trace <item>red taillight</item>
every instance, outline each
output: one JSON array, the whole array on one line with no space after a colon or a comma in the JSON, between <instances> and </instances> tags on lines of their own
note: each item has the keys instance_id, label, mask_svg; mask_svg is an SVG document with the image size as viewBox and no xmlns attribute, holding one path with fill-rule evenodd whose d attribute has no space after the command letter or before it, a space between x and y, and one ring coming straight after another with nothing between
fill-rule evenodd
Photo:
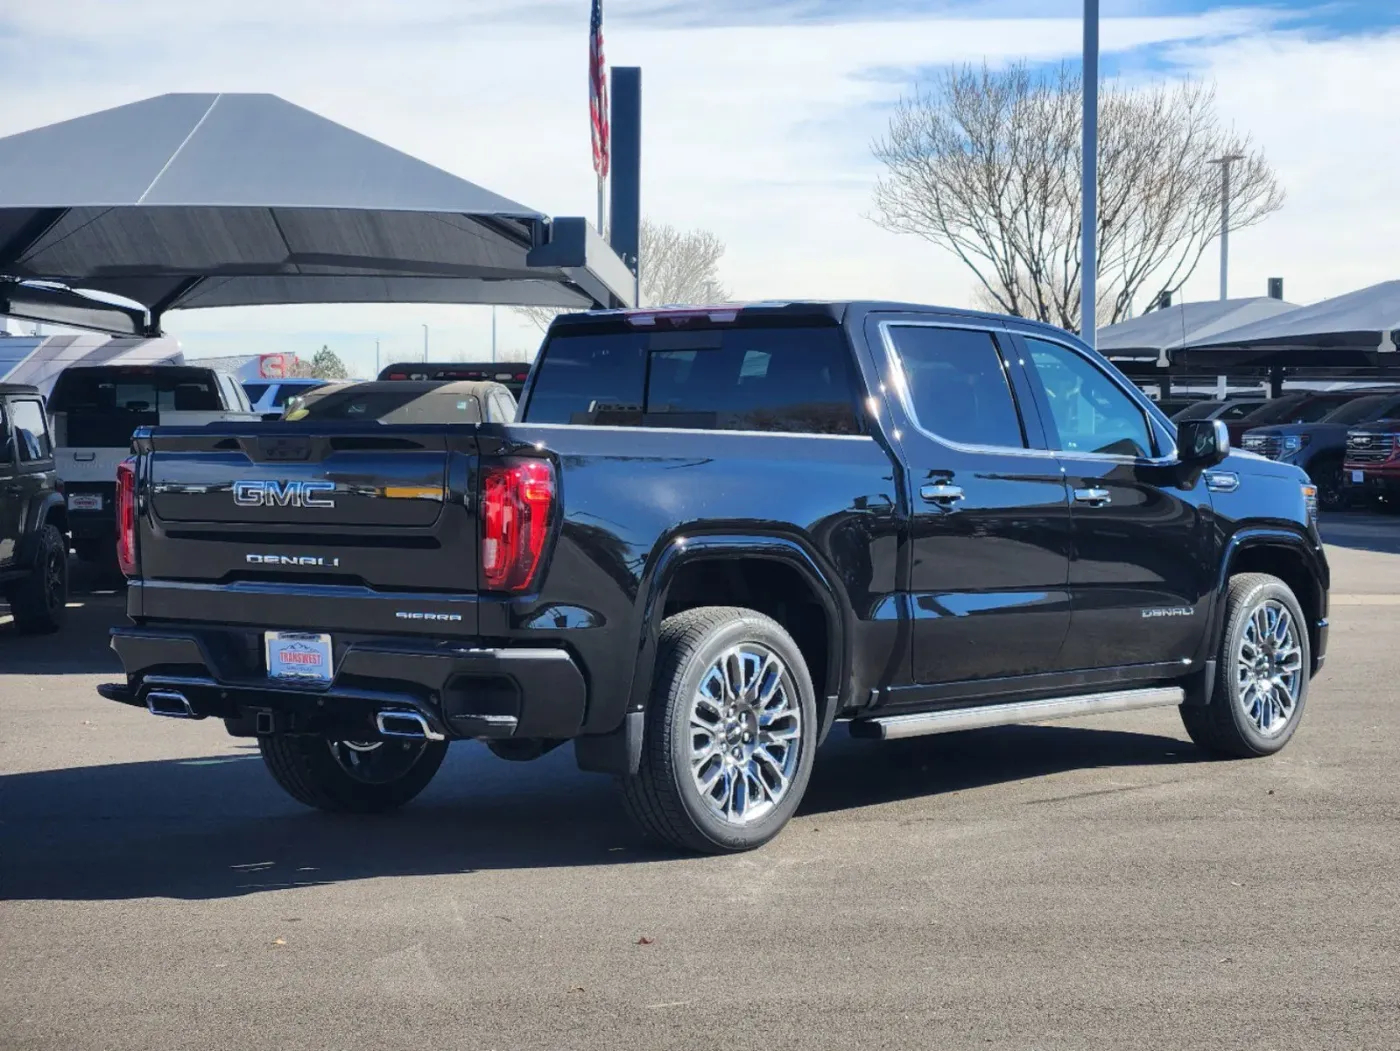
<instances>
[{"instance_id":1,"label":"red taillight","mask_svg":"<svg viewBox=\"0 0 1400 1051\"><path fill-rule=\"evenodd\" d=\"M120 463L117 468L116 503L117 537L117 559L122 573L129 577L136 575L136 527L135 458L128 458Z\"/></svg>"},{"instance_id":2,"label":"red taillight","mask_svg":"<svg viewBox=\"0 0 1400 1051\"><path fill-rule=\"evenodd\" d=\"M482 476L481 533L481 557L484 589L488 590L514 592L524 591L530 586L544 554L556 492L553 468L545 461L522 461L483 468Z\"/></svg>"}]
</instances>

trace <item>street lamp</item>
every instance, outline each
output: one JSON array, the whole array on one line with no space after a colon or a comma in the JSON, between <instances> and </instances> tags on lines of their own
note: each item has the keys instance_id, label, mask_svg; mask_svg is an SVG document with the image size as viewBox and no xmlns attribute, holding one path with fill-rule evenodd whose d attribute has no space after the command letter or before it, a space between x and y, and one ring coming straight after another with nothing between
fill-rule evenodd
<instances>
[{"instance_id":1,"label":"street lamp","mask_svg":"<svg viewBox=\"0 0 1400 1051\"><path fill-rule=\"evenodd\" d=\"M1099 0L1084 0L1083 33L1083 74L1082 163L1081 290L1081 337L1091 347L1096 347L1096 284L1097 266L1096 245L1097 223L1097 138L1099 31Z\"/></svg>"},{"instance_id":2,"label":"street lamp","mask_svg":"<svg viewBox=\"0 0 1400 1051\"><path fill-rule=\"evenodd\" d=\"M423 334L423 361L427 364L429 353L429 326L425 323L422 324Z\"/></svg>"},{"instance_id":3,"label":"street lamp","mask_svg":"<svg viewBox=\"0 0 1400 1051\"><path fill-rule=\"evenodd\" d=\"M1220 165L1221 171L1222 216L1221 223L1220 290L1221 301L1228 299L1228 247L1230 192L1230 167L1232 163L1245 159L1243 154L1233 153L1206 162Z\"/></svg>"}]
</instances>

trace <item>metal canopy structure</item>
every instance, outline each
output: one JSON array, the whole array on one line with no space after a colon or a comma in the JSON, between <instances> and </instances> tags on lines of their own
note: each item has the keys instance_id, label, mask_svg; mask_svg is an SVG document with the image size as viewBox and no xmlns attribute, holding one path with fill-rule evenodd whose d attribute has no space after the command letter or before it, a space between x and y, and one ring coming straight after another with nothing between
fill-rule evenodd
<instances>
[{"instance_id":1,"label":"metal canopy structure","mask_svg":"<svg viewBox=\"0 0 1400 1051\"><path fill-rule=\"evenodd\" d=\"M1295 310L1297 305L1268 297L1255 297L1178 304L1158 309L1098 330L1097 345L1101 352L1111 358L1140 358L1157 359L1187 344L1219 332Z\"/></svg>"},{"instance_id":2,"label":"metal canopy structure","mask_svg":"<svg viewBox=\"0 0 1400 1051\"><path fill-rule=\"evenodd\" d=\"M165 94L0 139L0 313L115 332L157 334L162 314L172 309L300 303L482 303L586 308L631 306L635 278L585 219L556 219L485 189L270 94ZM142 308L103 303L104 297L118 297Z\"/></svg>"},{"instance_id":3,"label":"metal canopy structure","mask_svg":"<svg viewBox=\"0 0 1400 1051\"><path fill-rule=\"evenodd\" d=\"M1389 364L1387 359L1400 341L1400 280L1391 280L1294 310L1284 314L1195 338L1183 349L1183 356L1194 361L1219 361L1237 365L1348 367Z\"/></svg>"}]
</instances>

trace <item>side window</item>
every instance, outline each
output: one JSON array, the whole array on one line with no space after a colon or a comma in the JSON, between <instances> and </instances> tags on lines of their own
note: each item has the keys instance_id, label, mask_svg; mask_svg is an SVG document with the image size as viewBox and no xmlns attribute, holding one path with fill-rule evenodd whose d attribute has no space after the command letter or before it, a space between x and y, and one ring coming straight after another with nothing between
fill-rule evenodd
<instances>
[{"instance_id":1,"label":"side window","mask_svg":"<svg viewBox=\"0 0 1400 1051\"><path fill-rule=\"evenodd\" d=\"M0 467L12 465L15 459L15 447L4 402L0 402Z\"/></svg>"},{"instance_id":2,"label":"side window","mask_svg":"<svg viewBox=\"0 0 1400 1051\"><path fill-rule=\"evenodd\" d=\"M268 389L270 385L266 383L249 383L243 385L243 389L247 397L251 403L258 401Z\"/></svg>"},{"instance_id":3,"label":"side window","mask_svg":"<svg viewBox=\"0 0 1400 1051\"><path fill-rule=\"evenodd\" d=\"M1025 448L1025 435L1005 365L992 334L986 331L926 326L897 325L889 329L903 370L911 410L920 428L949 441L970 445Z\"/></svg>"},{"instance_id":4,"label":"side window","mask_svg":"<svg viewBox=\"0 0 1400 1051\"><path fill-rule=\"evenodd\" d=\"M1139 406L1099 368L1087 359L1063 345L1027 337L1026 342L1058 435L1057 449L1072 452L1145 458L1152 455L1153 445L1146 416Z\"/></svg>"},{"instance_id":5,"label":"side window","mask_svg":"<svg viewBox=\"0 0 1400 1051\"><path fill-rule=\"evenodd\" d=\"M33 400L12 401L14 438L21 462L31 462L49 458L53 453L44 411L40 403Z\"/></svg>"}]
</instances>

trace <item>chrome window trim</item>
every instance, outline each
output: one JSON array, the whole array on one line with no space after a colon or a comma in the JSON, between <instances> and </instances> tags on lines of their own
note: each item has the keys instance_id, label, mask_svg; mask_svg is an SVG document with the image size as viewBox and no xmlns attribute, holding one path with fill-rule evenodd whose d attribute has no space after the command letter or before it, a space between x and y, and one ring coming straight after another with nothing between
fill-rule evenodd
<instances>
[{"instance_id":1,"label":"chrome window trim","mask_svg":"<svg viewBox=\"0 0 1400 1051\"><path fill-rule=\"evenodd\" d=\"M963 443L940 435L926 428L920 421L910 399L907 381L891 329L897 327L952 329L985 333L992 337L1003 366L1003 371L1023 432L1027 424L1010 376L1006 375L1007 363L1004 350L995 340L998 330L985 325L918 320L886 319L877 322L890 379L905 414L914 428L922 435L946 447L960 452L1024 456L1042 459L1057 457L1053 450L1036 449L1025 446L1020 447Z\"/></svg>"},{"instance_id":2,"label":"chrome window trim","mask_svg":"<svg viewBox=\"0 0 1400 1051\"><path fill-rule=\"evenodd\" d=\"M826 434L810 432L764 431L711 428L682 428L662 427L548 423L516 420L515 425L524 428L557 429L574 429L592 431L615 431L636 434L656 433L677 434L705 434L753 437L818 439L875 442L874 434Z\"/></svg>"},{"instance_id":3,"label":"chrome window trim","mask_svg":"<svg viewBox=\"0 0 1400 1051\"><path fill-rule=\"evenodd\" d=\"M1155 432L1152 413L1144 408L1144 404L1150 405L1151 401L1136 386L1129 383L1125 386L1113 373L1106 371L1097 362L1077 348L1061 340L1041 335L1017 332L1022 341L1032 339L1060 347L1073 354L1098 371L1136 406L1142 414L1150 436ZM1179 462L1179 451L1173 436L1169 432L1166 436L1170 441L1170 448L1164 456L1134 457L1111 454L1058 450L1057 452L1076 459L1090 459L1111 462L1139 464L1147 466L1166 466Z\"/></svg>"}]
</instances>

